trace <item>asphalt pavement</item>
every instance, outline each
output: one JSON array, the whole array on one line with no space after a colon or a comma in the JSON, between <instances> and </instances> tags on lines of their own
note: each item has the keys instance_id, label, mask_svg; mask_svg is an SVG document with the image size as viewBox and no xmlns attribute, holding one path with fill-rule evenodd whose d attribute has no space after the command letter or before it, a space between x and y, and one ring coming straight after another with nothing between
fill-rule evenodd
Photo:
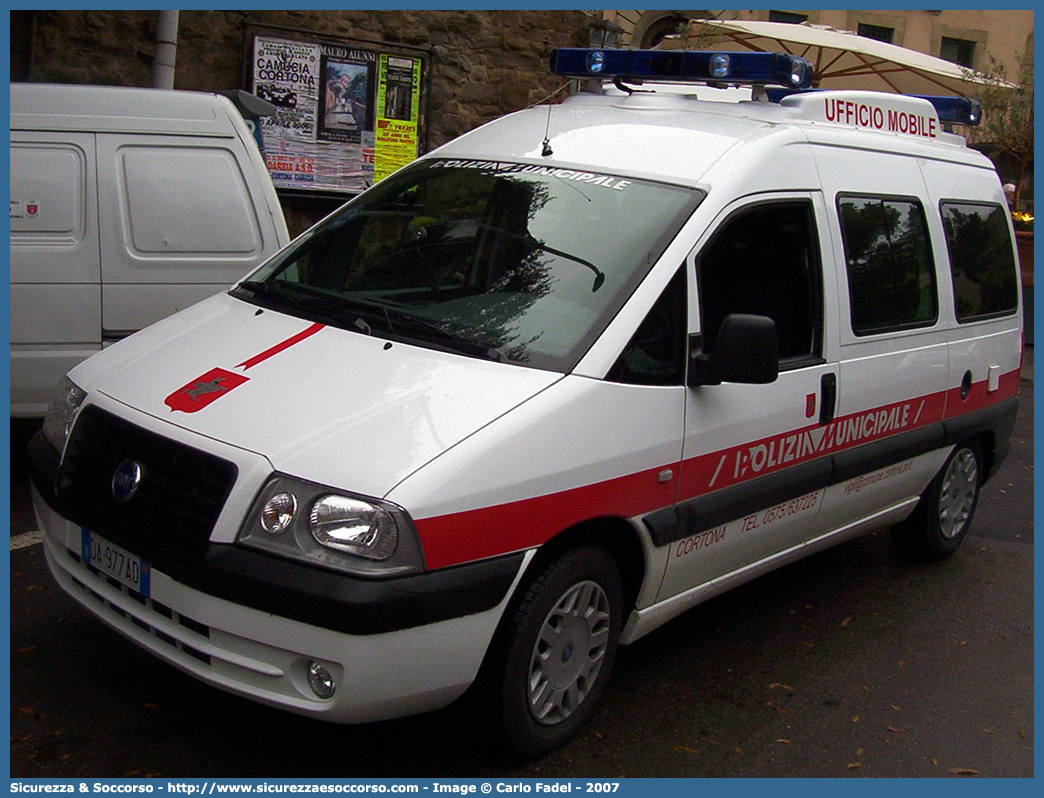
<instances>
[{"instance_id":1,"label":"asphalt pavement","mask_svg":"<svg viewBox=\"0 0 1044 798\"><path fill-rule=\"evenodd\" d=\"M12 539L11 564L11 775L20 777L143 776L184 777L739 777L1028 777L1033 775L1033 364L1031 347L1024 363L1019 416L1009 457L982 495L970 535L954 558L929 566L911 564L900 557L884 529L774 572L702 605L620 652L606 699L591 722L571 744L539 760L520 763L495 751L468 702L422 716L362 726L335 726L270 709L207 687L136 648L83 611L55 587L45 567L42 548L25 535L35 528L18 448L31 426L12 423Z\"/></svg>"}]
</instances>

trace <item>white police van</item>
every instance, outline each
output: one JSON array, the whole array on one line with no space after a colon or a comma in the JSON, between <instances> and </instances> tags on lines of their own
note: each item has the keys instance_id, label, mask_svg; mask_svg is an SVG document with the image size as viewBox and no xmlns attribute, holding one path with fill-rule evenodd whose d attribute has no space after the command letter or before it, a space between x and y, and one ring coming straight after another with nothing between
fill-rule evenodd
<instances>
[{"instance_id":1,"label":"white police van","mask_svg":"<svg viewBox=\"0 0 1044 798\"><path fill-rule=\"evenodd\" d=\"M51 568L61 586L96 615L146 649L215 686L288 710L340 722L366 722L445 706L477 682L511 748L532 755L564 742L591 713L606 683L618 643L631 643L684 610L769 570L870 530L892 525L902 547L923 558L945 558L966 536L981 486L1005 456L1016 413L1022 327L1014 243L1002 187L989 161L943 128L951 120L974 121L975 104L860 92L797 92L773 101L765 85L807 87L811 66L800 58L767 54L560 50L552 58L558 74L589 79L587 89L560 104L511 114L443 146L354 199L232 289L136 334L71 371L32 447L36 503ZM720 104L649 88L657 80L752 84L753 101Z\"/></svg>"}]
</instances>

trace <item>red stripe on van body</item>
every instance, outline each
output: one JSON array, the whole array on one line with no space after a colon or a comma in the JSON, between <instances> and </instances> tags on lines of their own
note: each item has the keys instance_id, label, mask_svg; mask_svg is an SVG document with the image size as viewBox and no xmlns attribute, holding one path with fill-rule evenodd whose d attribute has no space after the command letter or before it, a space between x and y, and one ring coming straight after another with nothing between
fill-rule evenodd
<instances>
[{"instance_id":1,"label":"red stripe on van body","mask_svg":"<svg viewBox=\"0 0 1044 798\"><path fill-rule=\"evenodd\" d=\"M601 517L633 518L702 495L770 474L788 467L887 438L996 404L1017 394L1018 370L1001 377L999 390L987 394L985 382L974 384L967 400L960 400L960 389L939 392L838 418L824 426L814 425L684 460L676 497L672 482L661 483L656 479L664 468L678 468L673 464L562 491L503 504L416 520L416 524L429 570L451 566L541 545L559 532L585 520Z\"/></svg>"},{"instance_id":2,"label":"red stripe on van body","mask_svg":"<svg viewBox=\"0 0 1044 798\"><path fill-rule=\"evenodd\" d=\"M941 421L944 416L946 393L933 394L839 417L825 425L814 424L686 460L682 467L682 480L679 490L679 501L691 498L777 472L785 468L923 427Z\"/></svg>"},{"instance_id":3,"label":"red stripe on van body","mask_svg":"<svg viewBox=\"0 0 1044 798\"><path fill-rule=\"evenodd\" d=\"M321 323L314 323L301 332L294 335L239 364L235 367L246 370L282 352L323 329L325 325Z\"/></svg>"},{"instance_id":4,"label":"red stripe on van body","mask_svg":"<svg viewBox=\"0 0 1044 798\"><path fill-rule=\"evenodd\" d=\"M608 516L631 518L674 503L676 488L674 480L664 483L658 481L659 468L537 497L416 521L428 569L436 569L541 545L562 530L589 519ZM677 468L676 463L664 467Z\"/></svg>"},{"instance_id":5,"label":"red stripe on van body","mask_svg":"<svg viewBox=\"0 0 1044 798\"><path fill-rule=\"evenodd\" d=\"M967 413L986 408L1002 400L1014 397L1017 393L1020 376L1020 371L1016 370L1000 377L997 391L987 392L987 381L973 383L967 398L961 399L961 388L950 389L947 394L947 406L946 418L950 419Z\"/></svg>"}]
</instances>

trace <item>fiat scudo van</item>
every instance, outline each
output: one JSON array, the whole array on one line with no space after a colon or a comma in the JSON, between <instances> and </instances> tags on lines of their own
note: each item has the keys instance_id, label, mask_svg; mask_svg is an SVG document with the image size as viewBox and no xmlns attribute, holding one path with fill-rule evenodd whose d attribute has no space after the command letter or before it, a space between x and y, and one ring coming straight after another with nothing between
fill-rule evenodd
<instances>
[{"instance_id":1,"label":"fiat scudo van","mask_svg":"<svg viewBox=\"0 0 1044 798\"><path fill-rule=\"evenodd\" d=\"M231 289L120 342L70 372L32 449L36 505L51 570L64 591L135 643L217 687L287 710L340 722L364 722L444 707L474 684L511 749L532 755L562 744L590 716L606 686L616 650L709 598L777 567L872 530L891 526L901 547L921 559L947 558L968 533L981 487L1004 459L1016 414L1022 326L1013 234L1001 185L991 163L943 125L975 121L974 103L861 92L806 92L811 66L800 58L762 54L563 50L553 56L558 74L584 79L587 89L560 104L513 113L450 142L364 192ZM753 85L750 101L711 103L649 85L688 79Z\"/></svg>"}]
</instances>

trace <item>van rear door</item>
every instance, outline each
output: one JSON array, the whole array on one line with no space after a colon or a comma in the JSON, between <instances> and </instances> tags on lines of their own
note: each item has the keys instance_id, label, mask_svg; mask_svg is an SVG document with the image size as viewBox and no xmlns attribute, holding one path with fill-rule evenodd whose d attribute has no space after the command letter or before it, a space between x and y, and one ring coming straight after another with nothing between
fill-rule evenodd
<instances>
[{"instance_id":1,"label":"van rear door","mask_svg":"<svg viewBox=\"0 0 1044 798\"><path fill-rule=\"evenodd\" d=\"M11 411L13 415L43 411L37 404L72 366L101 348L100 281L101 268L98 233L98 201L94 177L96 166L95 135L81 132L43 132L11 130L10 181L11 382Z\"/></svg>"},{"instance_id":2,"label":"van rear door","mask_svg":"<svg viewBox=\"0 0 1044 798\"><path fill-rule=\"evenodd\" d=\"M100 222L101 247L106 256L102 269L102 325L107 343L115 340L228 287L281 246L271 216L257 211L268 206L259 179L241 141L233 138L150 135L98 134L98 189L102 212Z\"/></svg>"}]
</instances>

